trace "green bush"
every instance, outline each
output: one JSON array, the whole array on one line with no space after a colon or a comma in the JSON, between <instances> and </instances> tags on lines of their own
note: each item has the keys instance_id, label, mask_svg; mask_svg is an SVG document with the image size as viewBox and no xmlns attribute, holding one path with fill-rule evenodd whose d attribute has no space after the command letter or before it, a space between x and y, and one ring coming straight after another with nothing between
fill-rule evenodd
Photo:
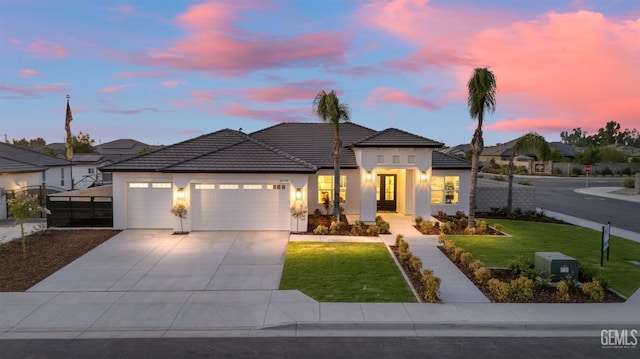
<instances>
[{"instance_id":1,"label":"green bush","mask_svg":"<svg viewBox=\"0 0 640 359\"><path fill-rule=\"evenodd\" d=\"M464 234L467 235L475 235L477 233L476 228L464 228Z\"/></svg>"},{"instance_id":2,"label":"green bush","mask_svg":"<svg viewBox=\"0 0 640 359\"><path fill-rule=\"evenodd\" d=\"M533 266L533 262L529 257L525 256L520 256L516 259L510 261L507 266L510 271L514 274L518 275L522 273L527 269Z\"/></svg>"},{"instance_id":3,"label":"green bush","mask_svg":"<svg viewBox=\"0 0 640 359\"><path fill-rule=\"evenodd\" d=\"M472 257L472 254L469 252L465 252L460 255L460 264L464 266L468 266L471 261Z\"/></svg>"},{"instance_id":4,"label":"green bush","mask_svg":"<svg viewBox=\"0 0 640 359\"><path fill-rule=\"evenodd\" d=\"M399 247L401 242L404 242L404 238L402 234L398 234L396 237L395 244L396 247Z\"/></svg>"},{"instance_id":5,"label":"green bush","mask_svg":"<svg viewBox=\"0 0 640 359\"><path fill-rule=\"evenodd\" d=\"M402 253L399 253L399 258L402 263L409 263L410 259L414 257L412 252L409 250L406 251Z\"/></svg>"},{"instance_id":6,"label":"green bush","mask_svg":"<svg viewBox=\"0 0 640 359\"><path fill-rule=\"evenodd\" d=\"M527 278L521 275L519 278L511 280L510 285L511 292L518 298L524 300L532 298L533 296L534 283L532 279Z\"/></svg>"},{"instance_id":7,"label":"green bush","mask_svg":"<svg viewBox=\"0 0 640 359\"><path fill-rule=\"evenodd\" d=\"M553 170L553 174L556 175L563 175L563 171L558 167L554 167Z\"/></svg>"},{"instance_id":8,"label":"green bush","mask_svg":"<svg viewBox=\"0 0 640 359\"><path fill-rule=\"evenodd\" d=\"M325 226L323 225L319 225L314 229L313 233L317 235L325 235L329 233L329 229Z\"/></svg>"},{"instance_id":9,"label":"green bush","mask_svg":"<svg viewBox=\"0 0 640 359\"><path fill-rule=\"evenodd\" d=\"M575 175L579 176L583 174L582 169L578 167L573 167L575 168L572 168L571 172L574 176Z\"/></svg>"},{"instance_id":10,"label":"green bush","mask_svg":"<svg viewBox=\"0 0 640 359\"><path fill-rule=\"evenodd\" d=\"M424 220L422 216L416 216L415 219L415 224L417 227L421 227L422 224Z\"/></svg>"},{"instance_id":11,"label":"green bush","mask_svg":"<svg viewBox=\"0 0 640 359\"><path fill-rule=\"evenodd\" d=\"M337 234L337 233L340 229L340 224L334 221L330 223L329 232L331 234Z\"/></svg>"},{"instance_id":12,"label":"green bush","mask_svg":"<svg viewBox=\"0 0 640 359\"><path fill-rule=\"evenodd\" d=\"M582 289L583 292L588 295L593 300L599 302L603 301L604 297L604 290L603 288L597 280L592 280L594 281L588 282L583 284Z\"/></svg>"},{"instance_id":13,"label":"green bush","mask_svg":"<svg viewBox=\"0 0 640 359\"><path fill-rule=\"evenodd\" d=\"M368 227L366 231L367 235L372 236L378 236L380 233L380 228L376 225L372 225Z\"/></svg>"},{"instance_id":14,"label":"green bush","mask_svg":"<svg viewBox=\"0 0 640 359\"><path fill-rule=\"evenodd\" d=\"M422 221L420 227L422 233L431 233L434 227L433 223L429 221Z\"/></svg>"},{"instance_id":15,"label":"green bush","mask_svg":"<svg viewBox=\"0 0 640 359\"><path fill-rule=\"evenodd\" d=\"M433 274L433 271L425 268L422 272L422 283L425 289L423 297L424 300L429 303L434 303L438 301L439 289L440 289L441 279Z\"/></svg>"},{"instance_id":16,"label":"green bush","mask_svg":"<svg viewBox=\"0 0 640 359\"><path fill-rule=\"evenodd\" d=\"M565 281L560 281L557 285L556 290L559 297L563 300L568 301L570 298L569 291L570 293L569 286Z\"/></svg>"},{"instance_id":17,"label":"green bush","mask_svg":"<svg viewBox=\"0 0 640 359\"><path fill-rule=\"evenodd\" d=\"M635 178L633 177L625 177L622 182L622 186L626 188L635 188Z\"/></svg>"},{"instance_id":18,"label":"green bush","mask_svg":"<svg viewBox=\"0 0 640 359\"><path fill-rule=\"evenodd\" d=\"M475 272L478 269L484 267L484 263L480 260L474 260L474 261L470 263L468 267Z\"/></svg>"},{"instance_id":19,"label":"green bush","mask_svg":"<svg viewBox=\"0 0 640 359\"><path fill-rule=\"evenodd\" d=\"M503 301L507 299L509 295L511 290L509 284L503 282L495 278L493 278L488 280L487 284L490 290L496 297L499 301Z\"/></svg>"},{"instance_id":20,"label":"green bush","mask_svg":"<svg viewBox=\"0 0 640 359\"><path fill-rule=\"evenodd\" d=\"M366 224L363 222L358 220L352 225L351 230L351 235L358 236L362 236L366 234Z\"/></svg>"},{"instance_id":21,"label":"green bush","mask_svg":"<svg viewBox=\"0 0 640 359\"><path fill-rule=\"evenodd\" d=\"M487 222L483 220L480 220L476 222L476 233L480 235L483 235L487 233Z\"/></svg>"},{"instance_id":22,"label":"green bush","mask_svg":"<svg viewBox=\"0 0 640 359\"><path fill-rule=\"evenodd\" d=\"M614 174L613 173L612 171L609 167L606 167L602 170L601 174L606 176L610 176Z\"/></svg>"},{"instance_id":23,"label":"green bush","mask_svg":"<svg viewBox=\"0 0 640 359\"><path fill-rule=\"evenodd\" d=\"M420 272L420 271L422 268L422 262L420 258L413 256L409 259L408 266L410 268L415 272Z\"/></svg>"},{"instance_id":24,"label":"green bush","mask_svg":"<svg viewBox=\"0 0 640 359\"><path fill-rule=\"evenodd\" d=\"M405 241L402 239L399 240L401 241L396 241L397 245L397 250L399 254L403 254L407 252L409 249L409 244Z\"/></svg>"},{"instance_id":25,"label":"green bush","mask_svg":"<svg viewBox=\"0 0 640 359\"><path fill-rule=\"evenodd\" d=\"M482 267L475 270L474 275L476 279L480 284L484 284L485 283L490 279L491 279L491 274L490 270L484 267Z\"/></svg>"},{"instance_id":26,"label":"green bush","mask_svg":"<svg viewBox=\"0 0 640 359\"><path fill-rule=\"evenodd\" d=\"M454 242L450 240L444 240L443 248L446 254L450 255L454 252L457 247L455 243L456 242Z\"/></svg>"},{"instance_id":27,"label":"green bush","mask_svg":"<svg viewBox=\"0 0 640 359\"><path fill-rule=\"evenodd\" d=\"M460 262L460 258L463 253L465 253L465 251L464 249L460 247L456 247L451 255L451 259L452 261L457 263Z\"/></svg>"}]
</instances>

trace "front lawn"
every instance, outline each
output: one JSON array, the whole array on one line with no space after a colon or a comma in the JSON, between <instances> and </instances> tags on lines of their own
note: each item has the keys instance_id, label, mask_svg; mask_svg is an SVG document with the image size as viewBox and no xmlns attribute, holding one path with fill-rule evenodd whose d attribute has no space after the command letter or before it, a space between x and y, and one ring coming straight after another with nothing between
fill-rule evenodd
<instances>
[{"instance_id":1,"label":"front lawn","mask_svg":"<svg viewBox=\"0 0 640 359\"><path fill-rule=\"evenodd\" d=\"M601 232L576 226L533 222L490 219L486 221L490 225L497 223L503 225L503 230L514 237L494 236L475 236L447 235L446 239L451 239L459 246L472 253L473 258L482 260L487 267L505 267L520 256L525 256L534 261L535 252L561 252L578 260L580 267L590 267L597 270L603 276L609 280L609 286L627 296L632 295L640 286L640 266L632 264L630 260L640 261L640 243L635 242L611 235L610 244L610 261L606 262L606 254L603 268L600 268L600 256Z\"/></svg>"},{"instance_id":2,"label":"front lawn","mask_svg":"<svg viewBox=\"0 0 640 359\"><path fill-rule=\"evenodd\" d=\"M309 242L290 242L286 254L280 289L285 290L297 289L314 299L323 302L416 302L416 299L385 246L381 243L331 243Z\"/></svg>"}]
</instances>

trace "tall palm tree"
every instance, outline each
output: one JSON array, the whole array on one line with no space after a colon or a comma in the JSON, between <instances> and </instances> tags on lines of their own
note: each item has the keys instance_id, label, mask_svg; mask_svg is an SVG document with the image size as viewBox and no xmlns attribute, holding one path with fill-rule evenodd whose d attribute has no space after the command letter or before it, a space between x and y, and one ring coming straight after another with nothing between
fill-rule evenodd
<instances>
[{"instance_id":1,"label":"tall palm tree","mask_svg":"<svg viewBox=\"0 0 640 359\"><path fill-rule=\"evenodd\" d=\"M475 228L476 186L477 188L477 174L479 163L479 157L484 148L482 127L485 110L491 113L495 112L496 104L496 93L497 89L495 75L487 68L476 68L468 82L468 105L471 118L477 119L478 123L471 142L472 160L469 206L469 215L468 228Z\"/></svg>"},{"instance_id":2,"label":"tall palm tree","mask_svg":"<svg viewBox=\"0 0 640 359\"><path fill-rule=\"evenodd\" d=\"M335 129L333 147L334 181L333 212L337 224L340 220L340 154L342 146L342 142L340 138L340 124L350 122L351 115L349 106L340 102L334 90L328 93L323 90L316 95L313 101L313 105L315 113L321 120L324 123L330 124Z\"/></svg>"},{"instance_id":3,"label":"tall palm tree","mask_svg":"<svg viewBox=\"0 0 640 359\"><path fill-rule=\"evenodd\" d=\"M507 170L508 176L508 190L507 211L510 215L512 211L513 176L514 158L518 155L523 154L529 151L533 150L540 161L547 161L551 156L551 151L549 146L544 137L534 132L530 132L517 139L512 148Z\"/></svg>"}]
</instances>

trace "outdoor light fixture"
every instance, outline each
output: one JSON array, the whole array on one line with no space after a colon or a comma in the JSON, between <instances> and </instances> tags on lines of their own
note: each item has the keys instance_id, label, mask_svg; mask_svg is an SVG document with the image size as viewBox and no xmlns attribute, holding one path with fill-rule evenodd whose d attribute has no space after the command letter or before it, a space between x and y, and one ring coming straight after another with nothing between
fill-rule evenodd
<instances>
[{"instance_id":1,"label":"outdoor light fixture","mask_svg":"<svg viewBox=\"0 0 640 359\"><path fill-rule=\"evenodd\" d=\"M302 194L301 189L296 189L296 193L295 196L297 200L301 200L302 198Z\"/></svg>"},{"instance_id":2,"label":"outdoor light fixture","mask_svg":"<svg viewBox=\"0 0 640 359\"><path fill-rule=\"evenodd\" d=\"M366 176L366 180L368 181L372 181L372 173L371 171L367 171Z\"/></svg>"},{"instance_id":3,"label":"outdoor light fixture","mask_svg":"<svg viewBox=\"0 0 640 359\"><path fill-rule=\"evenodd\" d=\"M427 175L426 171L422 171L420 175L420 179L422 182L426 182L427 180Z\"/></svg>"},{"instance_id":4,"label":"outdoor light fixture","mask_svg":"<svg viewBox=\"0 0 640 359\"><path fill-rule=\"evenodd\" d=\"M184 188L178 188L177 196L178 200L184 200L185 197L184 192Z\"/></svg>"}]
</instances>

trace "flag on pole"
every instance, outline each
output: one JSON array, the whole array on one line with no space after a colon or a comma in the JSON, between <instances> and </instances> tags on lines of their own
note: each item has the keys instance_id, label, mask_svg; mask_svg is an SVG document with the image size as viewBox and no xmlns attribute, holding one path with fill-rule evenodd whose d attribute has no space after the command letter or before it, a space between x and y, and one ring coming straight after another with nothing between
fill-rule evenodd
<instances>
[{"instance_id":1,"label":"flag on pole","mask_svg":"<svg viewBox=\"0 0 640 359\"><path fill-rule=\"evenodd\" d=\"M69 100L70 96L67 94L67 100L66 117L65 121L66 141L65 140L66 155L67 159L71 160L73 156L72 140L71 127L70 127L72 119L72 113L70 107Z\"/></svg>"}]
</instances>

